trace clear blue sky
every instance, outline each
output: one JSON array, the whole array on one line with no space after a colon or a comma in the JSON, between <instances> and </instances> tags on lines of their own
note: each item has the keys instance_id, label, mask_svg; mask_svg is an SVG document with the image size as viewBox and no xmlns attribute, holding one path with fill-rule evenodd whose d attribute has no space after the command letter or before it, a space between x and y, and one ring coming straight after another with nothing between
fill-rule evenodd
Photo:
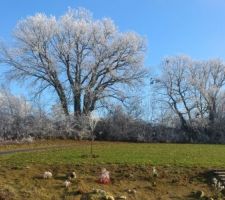
<instances>
[{"instance_id":1,"label":"clear blue sky","mask_svg":"<svg viewBox=\"0 0 225 200\"><path fill-rule=\"evenodd\" d=\"M18 20L38 12L42 12L58 16L62 15L69 7L75 8L80 7L84 7L90 10L93 14L95 18L109 17L113 19L118 26L122 31L133 30L146 37L148 41L148 51L146 57L146 65L151 66L156 69L162 57L169 55L183 54L187 54L197 59L206 59L214 57L219 57L225 60L225 0L18 0L1 0L0 5L0 37L6 40L10 40L12 31Z\"/></svg>"}]
</instances>

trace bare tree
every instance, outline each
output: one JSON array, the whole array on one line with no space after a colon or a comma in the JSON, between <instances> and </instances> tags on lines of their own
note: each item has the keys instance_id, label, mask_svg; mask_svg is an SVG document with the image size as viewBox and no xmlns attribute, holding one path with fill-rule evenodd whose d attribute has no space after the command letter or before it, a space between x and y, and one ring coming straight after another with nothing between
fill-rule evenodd
<instances>
[{"instance_id":1,"label":"bare tree","mask_svg":"<svg viewBox=\"0 0 225 200\"><path fill-rule=\"evenodd\" d=\"M175 57L169 57L164 59L162 63L163 68L162 70L162 74L156 81L156 87L161 100L166 102L172 108L179 118L181 123L181 127L185 130L189 129L188 123L192 121L192 113L191 113L195 106L195 104L193 101L193 96L191 92L192 87L189 83L189 73L188 69L192 63L190 58L186 56L177 56Z\"/></svg>"},{"instance_id":2,"label":"bare tree","mask_svg":"<svg viewBox=\"0 0 225 200\"><path fill-rule=\"evenodd\" d=\"M182 129L193 132L193 128L205 128L214 124L215 121L218 117L218 108L223 109L224 87L225 81L225 65L221 60L217 59L205 61L196 61L186 56L177 56L164 59L163 64L162 74L159 78L154 80L156 87L158 95L157 99L163 101L170 105L170 106L178 116L180 120Z\"/></svg>"},{"instance_id":3,"label":"bare tree","mask_svg":"<svg viewBox=\"0 0 225 200\"><path fill-rule=\"evenodd\" d=\"M62 108L65 115L68 116L70 112L70 106L72 105L74 115L88 114L95 109L97 104L102 100L107 98L111 98L123 101L126 96L125 94L124 87L135 87L142 79L146 75L146 71L143 66L143 62L145 47L145 43L144 39L135 33L131 32L121 33L110 19L94 20L89 11L82 9L70 10L57 20L54 16L49 17L43 14L36 14L18 22L14 33L15 45L11 48L1 45L0 56L0 62L10 65L7 77L27 83L33 87L36 86L36 94L40 94L51 89L56 93Z\"/></svg>"},{"instance_id":4,"label":"bare tree","mask_svg":"<svg viewBox=\"0 0 225 200\"><path fill-rule=\"evenodd\" d=\"M10 89L4 86L1 86L0 91L0 125L1 123L0 130L0 137L7 139L14 138L14 139L26 137L28 136L28 132L26 124L26 120L29 116L33 114L33 109L31 104L27 102L27 101L24 97L20 96L14 96L10 91Z\"/></svg>"},{"instance_id":5,"label":"bare tree","mask_svg":"<svg viewBox=\"0 0 225 200\"><path fill-rule=\"evenodd\" d=\"M221 92L223 92L223 87L225 84L225 66L224 64L221 60L217 59L213 59L215 60L211 60L202 62L198 62L190 68L191 74L191 82L198 92L200 100L199 98L198 109L202 117L205 112L206 114L207 112L210 123L214 123L214 122L217 117L217 106L219 106L220 96L221 98Z\"/></svg>"}]
</instances>

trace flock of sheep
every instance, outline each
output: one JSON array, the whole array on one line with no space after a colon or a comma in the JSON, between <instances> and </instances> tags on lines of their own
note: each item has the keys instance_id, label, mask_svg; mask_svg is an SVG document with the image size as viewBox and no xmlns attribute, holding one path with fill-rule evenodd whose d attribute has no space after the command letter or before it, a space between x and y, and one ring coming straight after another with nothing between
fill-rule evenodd
<instances>
[{"instance_id":1,"label":"flock of sheep","mask_svg":"<svg viewBox=\"0 0 225 200\"><path fill-rule=\"evenodd\" d=\"M100 178L99 176L98 183L102 184L106 184L110 183L110 175L109 171L107 171L104 167L101 171ZM74 171L68 174L67 173L67 178L64 182L63 184L65 188L68 188L72 185L71 180L76 179L77 177L76 173ZM114 200L114 197L107 194L104 190L96 189L92 192L99 194L103 194L105 198L104 199L110 200ZM43 175L44 180L45 179L49 179L53 177L53 176L52 172L48 171L45 171ZM158 172L156 168L154 166L152 169L152 173L154 177L158 177ZM119 199L123 200L127 199L126 196L121 196L116 199ZM128 190L128 193L136 193L136 190Z\"/></svg>"},{"instance_id":2,"label":"flock of sheep","mask_svg":"<svg viewBox=\"0 0 225 200\"><path fill-rule=\"evenodd\" d=\"M110 178L109 171L107 171L104 167L101 171L101 174L99 178L98 182L102 184L106 184L110 183ZM71 180L73 179L76 179L77 177L76 173L74 171L72 172L67 175L67 179L64 183L64 185L67 189L71 184ZM53 174L52 176L52 172L48 171L45 171L43 175L43 178L46 179L52 178Z\"/></svg>"},{"instance_id":3,"label":"flock of sheep","mask_svg":"<svg viewBox=\"0 0 225 200\"><path fill-rule=\"evenodd\" d=\"M77 177L75 172L72 172L67 175L67 180L62 184L67 188L71 185L71 181L72 179L76 179ZM52 178L53 174L52 176L52 172L48 171L45 171L43 175L43 178L46 179Z\"/></svg>"}]
</instances>

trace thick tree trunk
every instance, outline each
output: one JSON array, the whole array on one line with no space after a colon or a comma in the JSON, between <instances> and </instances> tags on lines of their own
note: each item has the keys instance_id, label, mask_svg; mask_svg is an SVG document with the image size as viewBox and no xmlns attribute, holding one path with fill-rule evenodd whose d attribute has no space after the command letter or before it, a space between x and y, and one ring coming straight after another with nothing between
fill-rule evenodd
<instances>
[{"instance_id":1,"label":"thick tree trunk","mask_svg":"<svg viewBox=\"0 0 225 200\"><path fill-rule=\"evenodd\" d=\"M188 126L187 122L183 116L184 115L180 112L179 111L177 107L177 104L175 100L173 103L173 108L177 114L180 120L181 124L181 129L185 131L188 131L189 130L189 126Z\"/></svg>"},{"instance_id":2,"label":"thick tree trunk","mask_svg":"<svg viewBox=\"0 0 225 200\"><path fill-rule=\"evenodd\" d=\"M58 96L60 100L61 105L64 113L66 116L69 116L69 113L67 100L66 95L63 88L61 84L58 80L59 79L56 79L55 84L55 86L54 86L58 95Z\"/></svg>"},{"instance_id":3,"label":"thick tree trunk","mask_svg":"<svg viewBox=\"0 0 225 200\"><path fill-rule=\"evenodd\" d=\"M178 113L179 118L181 123L181 129L185 131L189 131L189 127L186 121L181 113Z\"/></svg>"},{"instance_id":4,"label":"thick tree trunk","mask_svg":"<svg viewBox=\"0 0 225 200\"><path fill-rule=\"evenodd\" d=\"M87 92L84 96L83 109L83 113L87 115L89 114L90 110L90 102L91 104L90 100L91 101L89 93Z\"/></svg>"},{"instance_id":5,"label":"thick tree trunk","mask_svg":"<svg viewBox=\"0 0 225 200\"><path fill-rule=\"evenodd\" d=\"M63 111L66 116L69 116L69 112L67 102L66 97L63 91L63 93L57 91L57 93L59 97L60 101Z\"/></svg>"},{"instance_id":6,"label":"thick tree trunk","mask_svg":"<svg viewBox=\"0 0 225 200\"><path fill-rule=\"evenodd\" d=\"M74 116L78 116L81 115L81 98L80 91L79 93L78 91L74 93Z\"/></svg>"},{"instance_id":7,"label":"thick tree trunk","mask_svg":"<svg viewBox=\"0 0 225 200\"><path fill-rule=\"evenodd\" d=\"M216 104L214 100L213 100L211 105L209 107L209 120L210 124L214 124L216 116Z\"/></svg>"}]
</instances>

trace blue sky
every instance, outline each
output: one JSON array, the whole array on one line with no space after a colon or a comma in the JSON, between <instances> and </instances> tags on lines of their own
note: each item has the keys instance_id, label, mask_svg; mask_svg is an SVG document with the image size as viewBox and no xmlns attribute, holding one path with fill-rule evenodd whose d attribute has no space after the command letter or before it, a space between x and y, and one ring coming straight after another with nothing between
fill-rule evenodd
<instances>
[{"instance_id":1,"label":"blue sky","mask_svg":"<svg viewBox=\"0 0 225 200\"><path fill-rule=\"evenodd\" d=\"M148 50L146 56L146 65L151 67L156 70L162 58L168 55L187 54L196 59L207 59L217 57L225 59L225 0L18 0L2 0L0 3L0 37L7 41L11 41L11 33L18 20L34 14L38 12L42 12L58 16L62 15L69 7L75 8L80 7L84 7L90 10L93 14L95 18L109 17L114 20L121 31L126 31L133 30L146 37L148 42Z\"/></svg>"}]
</instances>

